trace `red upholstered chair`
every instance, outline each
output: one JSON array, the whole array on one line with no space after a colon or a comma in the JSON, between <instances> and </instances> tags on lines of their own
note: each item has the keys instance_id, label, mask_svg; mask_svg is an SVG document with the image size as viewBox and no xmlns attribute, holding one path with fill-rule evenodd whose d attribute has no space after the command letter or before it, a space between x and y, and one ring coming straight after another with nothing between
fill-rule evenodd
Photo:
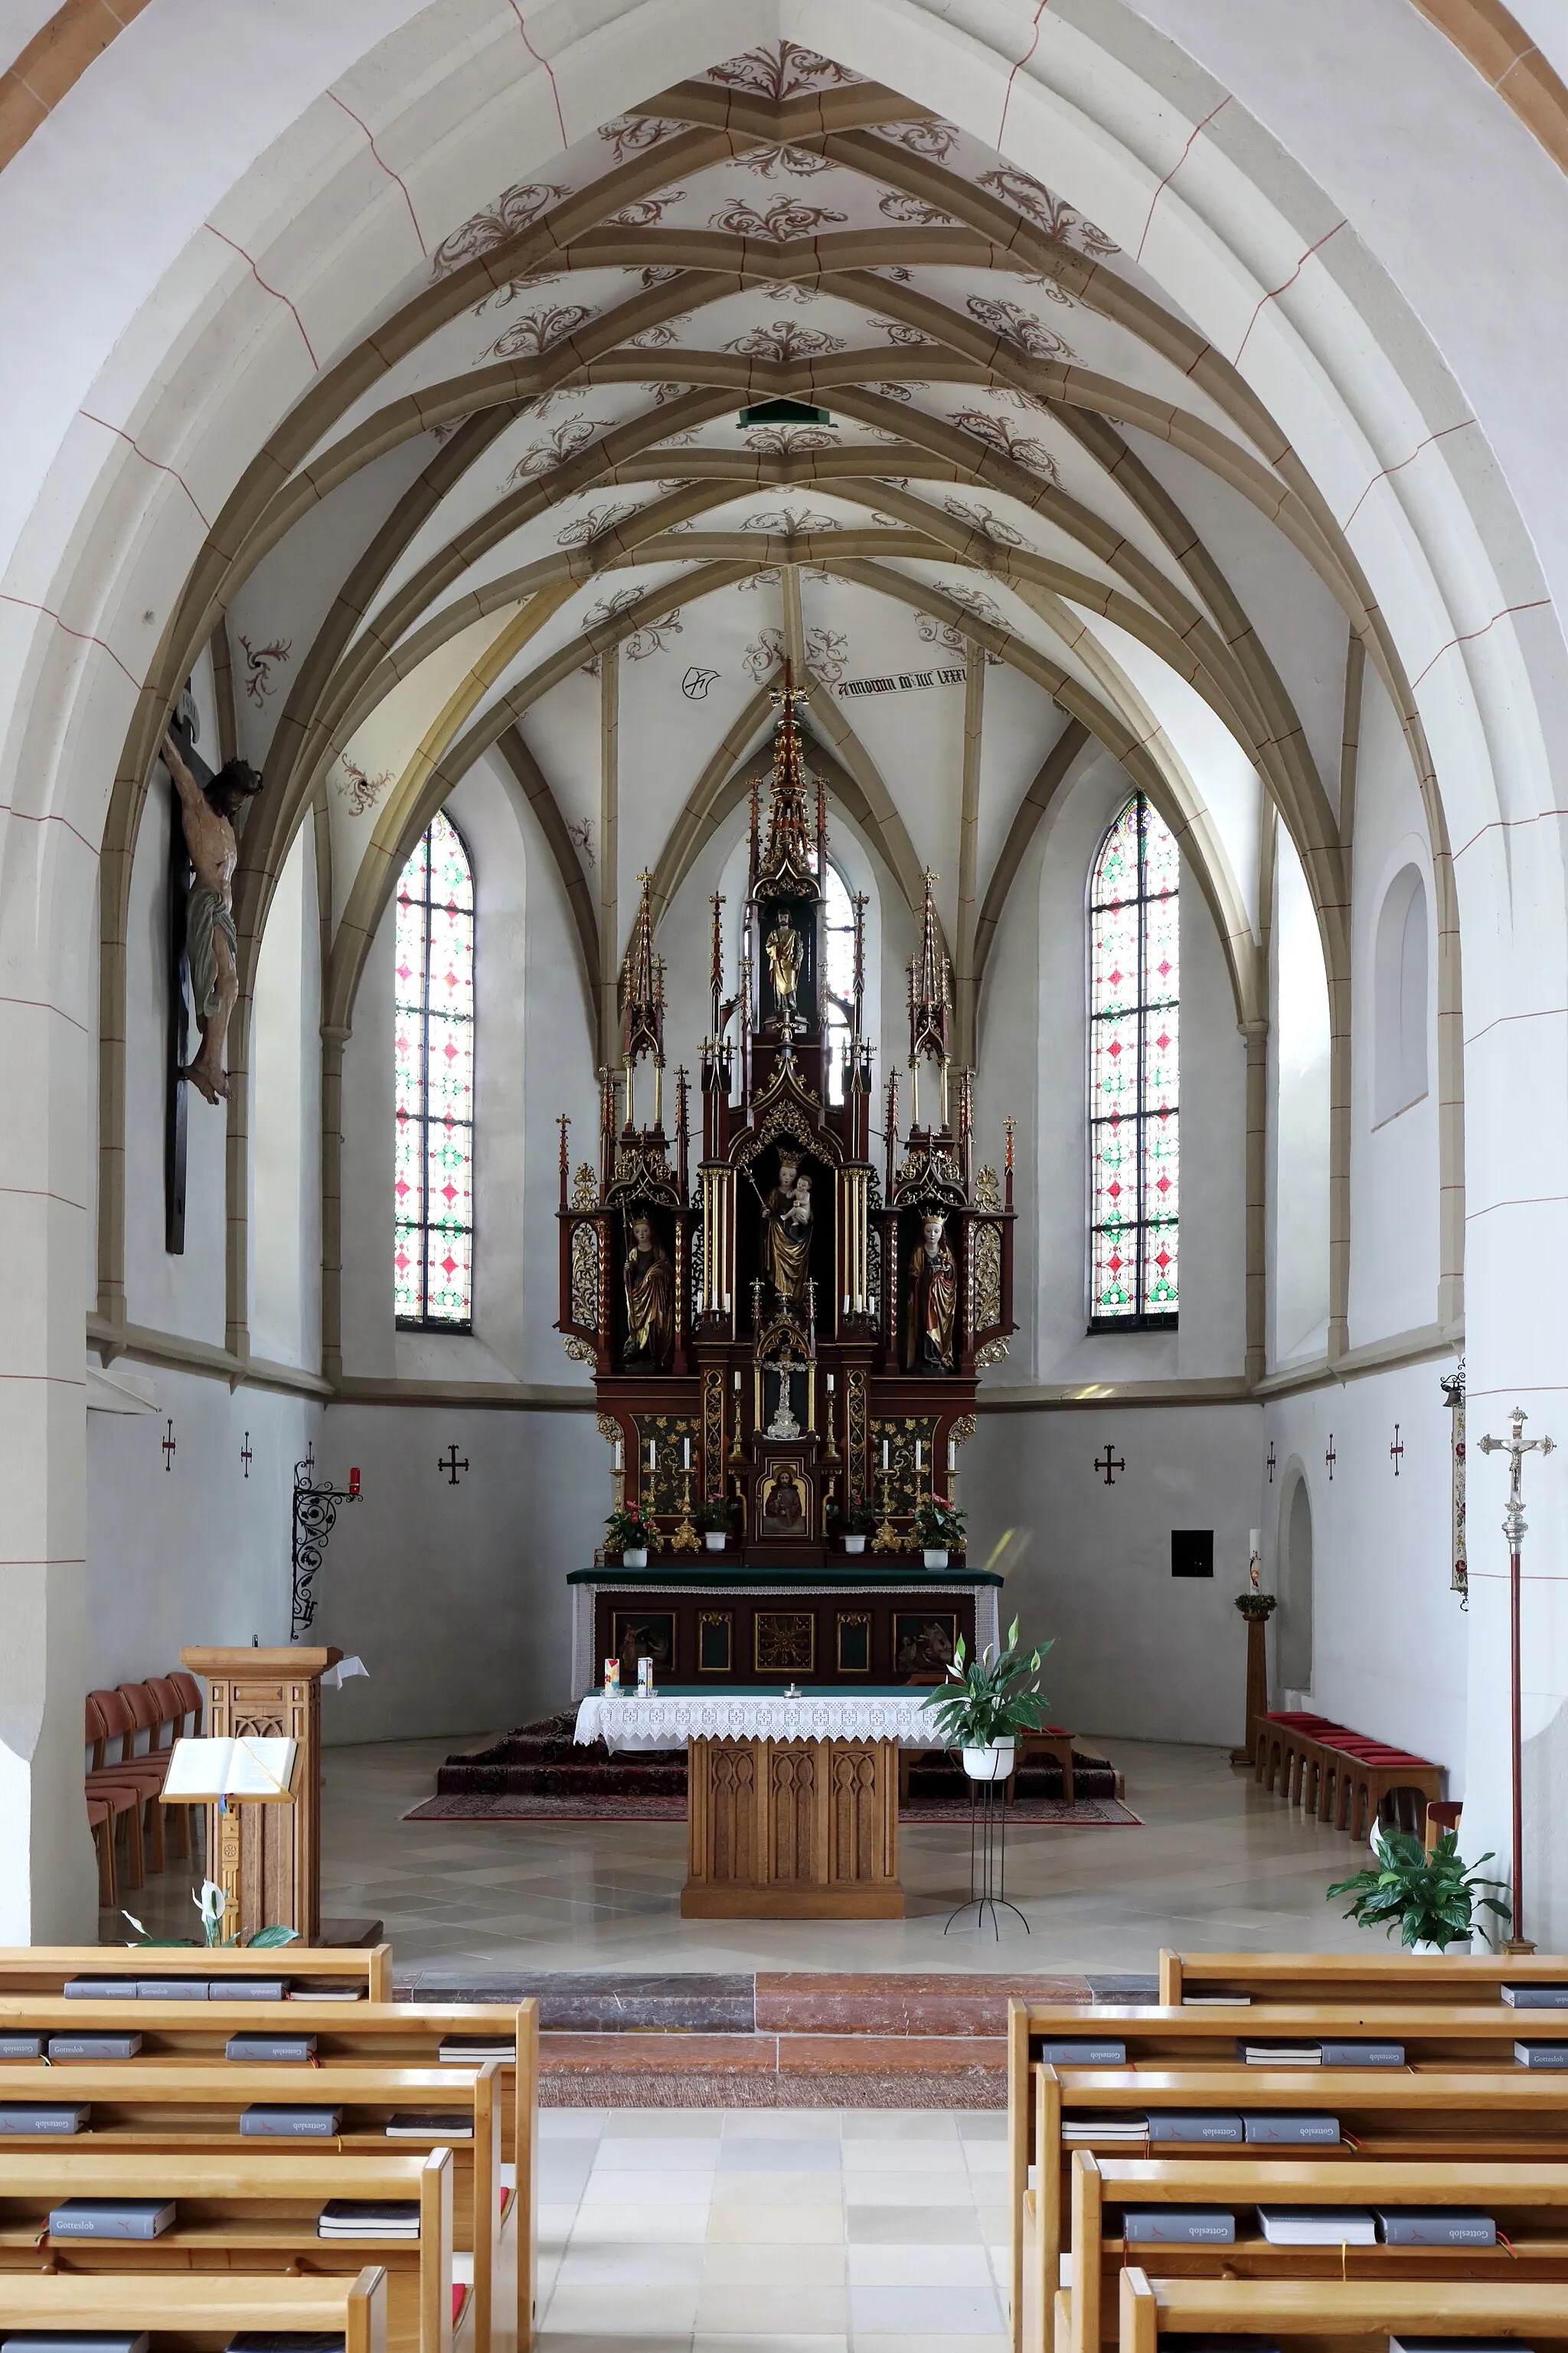
<instances>
[{"instance_id":1,"label":"red upholstered chair","mask_svg":"<svg viewBox=\"0 0 1568 2353\"><path fill-rule=\"evenodd\" d=\"M170 1677L149 1677L144 1686L157 1711L157 1722L150 1736L150 1754L169 1751L174 1739L183 1736L190 1711ZM176 1861L188 1859L191 1850L188 1818L193 1812L199 1816L203 1810L176 1801L166 1805L168 1848Z\"/></svg>"},{"instance_id":2,"label":"red upholstered chair","mask_svg":"<svg viewBox=\"0 0 1568 2353\"><path fill-rule=\"evenodd\" d=\"M98 1701L101 1696L117 1701L117 1694L89 1694L85 1710L85 1736L89 1755L86 1780L88 1799L101 1799L108 1807L110 1819L108 1832L111 1845L121 1820L125 1822L127 1852L124 1885L138 1889L143 1883L142 1813L146 1792L129 1773L122 1775L105 1763L105 1750L111 1741L119 1747L121 1736L107 1728Z\"/></svg>"},{"instance_id":3,"label":"red upholstered chair","mask_svg":"<svg viewBox=\"0 0 1568 2353\"><path fill-rule=\"evenodd\" d=\"M105 1798L88 1796L87 1800L88 1818L94 1842L99 1872L99 1900L100 1908L113 1909L117 1904L114 1843L114 1817Z\"/></svg>"},{"instance_id":4,"label":"red upholstered chair","mask_svg":"<svg viewBox=\"0 0 1568 2353\"><path fill-rule=\"evenodd\" d=\"M167 1679L183 1703L188 1719L177 1730L189 1737L202 1735L204 1704L200 1685L195 1677L183 1668L172 1671Z\"/></svg>"}]
</instances>

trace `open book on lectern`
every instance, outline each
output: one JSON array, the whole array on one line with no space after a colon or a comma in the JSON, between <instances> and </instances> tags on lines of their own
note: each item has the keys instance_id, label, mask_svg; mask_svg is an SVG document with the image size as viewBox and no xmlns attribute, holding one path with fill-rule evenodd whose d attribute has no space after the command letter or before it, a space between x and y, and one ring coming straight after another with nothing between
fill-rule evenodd
<instances>
[{"instance_id":1,"label":"open book on lectern","mask_svg":"<svg viewBox=\"0 0 1568 2353\"><path fill-rule=\"evenodd\" d=\"M235 1737L184 1737L174 1741L161 1796L165 1800L216 1800L226 1798L253 1801L289 1801L297 1744L290 1736L241 1736Z\"/></svg>"}]
</instances>

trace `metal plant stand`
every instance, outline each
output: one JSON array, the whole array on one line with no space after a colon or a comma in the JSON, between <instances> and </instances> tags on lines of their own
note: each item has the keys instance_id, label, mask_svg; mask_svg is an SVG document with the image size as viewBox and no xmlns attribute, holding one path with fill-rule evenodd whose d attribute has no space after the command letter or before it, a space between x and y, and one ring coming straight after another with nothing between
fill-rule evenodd
<instances>
[{"instance_id":1,"label":"metal plant stand","mask_svg":"<svg viewBox=\"0 0 1568 2353\"><path fill-rule=\"evenodd\" d=\"M968 1910L975 1911L975 1930L982 1930L989 1915L994 1936L1000 1941L1000 1911L1011 1911L1028 1933L1032 1933L1023 1912L1005 1896L1006 1778L984 1781L971 1780L971 1815L970 1898L951 1915L943 1932L945 1936Z\"/></svg>"}]
</instances>

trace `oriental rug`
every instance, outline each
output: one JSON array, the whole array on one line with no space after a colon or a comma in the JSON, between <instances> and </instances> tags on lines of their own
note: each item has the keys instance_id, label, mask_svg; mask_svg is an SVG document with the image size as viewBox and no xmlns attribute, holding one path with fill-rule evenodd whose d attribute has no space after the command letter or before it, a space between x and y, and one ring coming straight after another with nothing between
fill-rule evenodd
<instances>
[{"instance_id":1,"label":"oriental rug","mask_svg":"<svg viewBox=\"0 0 1568 2353\"><path fill-rule=\"evenodd\" d=\"M410 1810L400 1818L412 1822L505 1822L685 1821L688 1809L684 1794L637 1791L569 1794L546 1791L535 1793L471 1793L437 1796ZM1008 1810L1010 1823L1021 1827L1101 1828L1142 1826L1140 1818L1117 1799L1083 1798L1069 1805L1059 1798L1019 1797ZM900 1821L910 1825L937 1823L961 1828L970 1820L970 1807L963 1794L948 1797L912 1799L900 1808Z\"/></svg>"}]
</instances>

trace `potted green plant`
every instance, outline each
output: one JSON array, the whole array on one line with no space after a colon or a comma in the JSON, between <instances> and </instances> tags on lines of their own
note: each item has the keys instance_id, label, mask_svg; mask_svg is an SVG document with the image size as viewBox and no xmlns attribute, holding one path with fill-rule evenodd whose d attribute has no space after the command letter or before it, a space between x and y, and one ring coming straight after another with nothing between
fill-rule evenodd
<instances>
[{"instance_id":1,"label":"potted green plant","mask_svg":"<svg viewBox=\"0 0 1568 2353\"><path fill-rule=\"evenodd\" d=\"M205 1947L227 1948L245 1943L247 1949L275 1948L297 1940L298 1931L283 1925L270 1925L254 1932L247 1939L221 1934L228 1905L222 1886L205 1878L198 1893L193 1893L192 1900L200 1914ZM187 1947L190 1939L156 1938L148 1934L142 1921L122 1908L121 1915L137 1931L132 1946L142 1947Z\"/></svg>"},{"instance_id":2,"label":"potted green plant","mask_svg":"<svg viewBox=\"0 0 1568 2353\"><path fill-rule=\"evenodd\" d=\"M706 1497L698 1508L697 1515L698 1523L703 1533L705 1548L711 1553L723 1553L731 1518L731 1504L730 1499L721 1494Z\"/></svg>"},{"instance_id":3,"label":"potted green plant","mask_svg":"<svg viewBox=\"0 0 1568 2353\"><path fill-rule=\"evenodd\" d=\"M637 1507L622 1507L611 1513L605 1523L606 1550L619 1550L623 1567L646 1567L649 1550L657 1548L658 1541L657 1531Z\"/></svg>"},{"instance_id":4,"label":"potted green plant","mask_svg":"<svg viewBox=\"0 0 1568 2353\"><path fill-rule=\"evenodd\" d=\"M950 1551L963 1550L965 1538L965 1514L961 1510L933 1494L923 1500L916 1508L913 1523L915 1538L922 1549L923 1565L929 1569L941 1569L948 1565Z\"/></svg>"},{"instance_id":5,"label":"potted green plant","mask_svg":"<svg viewBox=\"0 0 1568 2353\"><path fill-rule=\"evenodd\" d=\"M877 1516L873 1508L866 1502L858 1502L842 1510L835 1501L827 1505L827 1516L839 1525L844 1550L847 1554L858 1556L865 1552L867 1540L877 1525Z\"/></svg>"},{"instance_id":6,"label":"potted green plant","mask_svg":"<svg viewBox=\"0 0 1568 2353\"><path fill-rule=\"evenodd\" d=\"M1420 1837L1380 1823L1374 1827L1371 1841L1376 1864L1328 1887L1327 1899L1349 1894L1352 1899L1344 1915L1368 1926L1383 1926L1391 1936L1397 1926L1402 1945L1418 1953L1438 1954L1456 1945L1468 1951L1482 1908L1507 1923L1512 1916L1507 1897L1482 1892L1501 1887L1503 1883L1466 1866L1458 1850L1457 1831L1445 1828L1429 1854ZM1489 1851L1479 1862L1494 1859Z\"/></svg>"},{"instance_id":7,"label":"potted green plant","mask_svg":"<svg viewBox=\"0 0 1568 2353\"><path fill-rule=\"evenodd\" d=\"M1035 1646L1026 1659L1018 1641L1018 1620L1014 1620L1000 1654L990 1645L972 1658L960 1636L945 1683L924 1704L939 1726L945 1746L960 1748L964 1773L973 1780L994 1780L1008 1778L1015 1767L1017 1734L1037 1728L1047 1720L1047 1703L1037 1680L1047 1643Z\"/></svg>"}]
</instances>

